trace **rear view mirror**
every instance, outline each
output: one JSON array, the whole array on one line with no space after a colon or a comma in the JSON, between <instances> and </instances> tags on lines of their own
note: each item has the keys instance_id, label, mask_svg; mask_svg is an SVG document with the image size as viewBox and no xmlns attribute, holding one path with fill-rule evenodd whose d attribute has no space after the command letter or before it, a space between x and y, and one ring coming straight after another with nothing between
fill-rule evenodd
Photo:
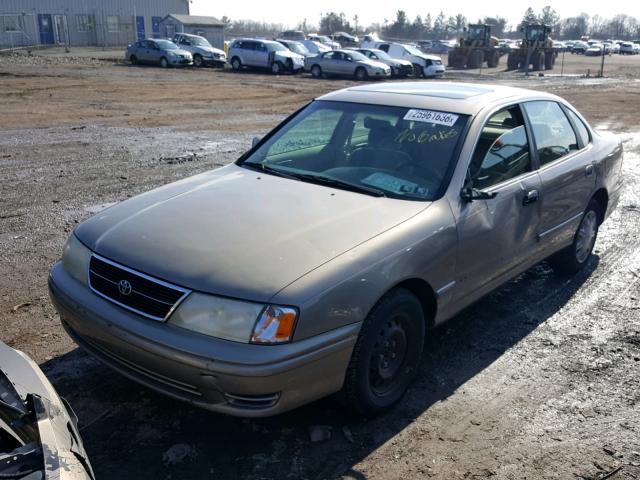
<instances>
[{"instance_id":1,"label":"rear view mirror","mask_svg":"<svg viewBox=\"0 0 640 480\"><path fill-rule=\"evenodd\" d=\"M256 136L257 137L253 137L252 142L252 148L256 146L261 140L261 138Z\"/></svg>"},{"instance_id":2,"label":"rear view mirror","mask_svg":"<svg viewBox=\"0 0 640 480\"><path fill-rule=\"evenodd\" d=\"M474 200L486 200L495 198L497 196L497 192L488 192L471 187L466 187L461 190L460 197L466 202L471 202Z\"/></svg>"}]
</instances>

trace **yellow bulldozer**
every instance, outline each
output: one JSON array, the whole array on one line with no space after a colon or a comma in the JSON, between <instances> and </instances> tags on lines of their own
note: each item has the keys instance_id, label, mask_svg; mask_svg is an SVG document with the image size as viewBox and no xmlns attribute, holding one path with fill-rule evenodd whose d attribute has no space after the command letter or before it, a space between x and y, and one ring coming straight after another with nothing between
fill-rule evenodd
<instances>
[{"instance_id":1,"label":"yellow bulldozer","mask_svg":"<svg viewBox=\"0 0 640 480\"><path fill-rule=\"evenodd\" d=\"M523 37L518 48L511 50L508 55L507 64L507 70L514 70L519 69L523 71L528 71L530 66L533 71L546 70L550 70L554 67L557 54L553 47L553 41L549 35L551 28L545 25L530 24L522 28Z\"/></svg>"},{"instance_id":2,"label":"yellow bulldozer","mask_svg":"<svg viewBox=\"0 0 640 480\"><path fill-rule=\"evenodd\" d=\"M490 69L498 66L501 54L498 48L499 41L497 37L491 36L491 25L481 24L469 24L465 31L465 35L459 39L459 45L449 52L448 62L448 66L454 68L467 68L472 69L482 67L485 62Z\"/></svg>"}]
</instances>

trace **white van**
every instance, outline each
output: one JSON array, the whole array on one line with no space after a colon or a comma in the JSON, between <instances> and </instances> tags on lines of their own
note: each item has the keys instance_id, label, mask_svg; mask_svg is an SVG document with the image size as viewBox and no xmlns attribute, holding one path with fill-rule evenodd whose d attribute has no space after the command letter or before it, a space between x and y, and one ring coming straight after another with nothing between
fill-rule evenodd
<instances>
[{"instance_id":1,"label":"white van","mask_svg":"<svg viewBox=\"0 0 640 480\"><path fill-rule=\"evenodd\" d=\"M393 58L408 60L413 64L416 76L429 77L440 77L444 75L445 71L445 67L442 62L441 57L424 53L417 48L413 46L405 44L388 42L372 41L372 42L362 42L362 48L373 48L385 51Z\"/></svg>"}]
</instances>

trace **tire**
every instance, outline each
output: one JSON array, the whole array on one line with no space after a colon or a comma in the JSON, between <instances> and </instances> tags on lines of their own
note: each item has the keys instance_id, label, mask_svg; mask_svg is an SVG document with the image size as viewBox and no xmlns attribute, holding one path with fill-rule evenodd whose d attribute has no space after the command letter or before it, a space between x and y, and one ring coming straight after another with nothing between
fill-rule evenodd
<instances>
[{"instance_id":1,"label":"tire","mask_svg":"<svg viewBox=\"0 0 640 480\"><path fill-rule=\"evenodd\" d=\"M562 275L572 275L584 268L592 254L593 247L597 238L598 231L602 218L602 206L595 200L591 200L588 205L582 218L579 226L574 236L572 244L549 258L548 262L557 274Z\"/></svg>"},{"instance_id":2,"label":"tire","mask_svg":"<svg viewBox=\"0 0 640 480\"><path fill-rule=\"evenodd\" d=\"M360 67L355 70L354 76L356 80L361 81L366 81L368 78L368 74L365 68L361 67Z\"/></svg>"},{"instance_id":3,"label":"tire","mask_svg":"<svg viewBox=\"0 0 640 480\"><path fill-rule=\"evenodd\" d=\"M231 66L234 71L240 71L242 67L242 63L238 57L233 57L231 61Z\"/></svg>"},{"instance_id":4,"label":"tire","mask_svg":"<svg viewBox=\"0 0 640 480\"><path fill-rule=\"evenodd\" d=\"M318 65L313 65L311 69L311 74L313 78L321 78L322 76L322 70L320 66Z\"/></svg>"},{"instance_id":5,"label":"tire","mask_svg":"<svg viewBox=\"0 0 640 480\"><path fill-rule=\"evenodd\" d=\"M422 354L425 330L425 320L422 307L418 299L408 290L399 288L391 291L381 298L368 315L364 322L347 368L342 395L348 406L361 415L377 415L389 409L401 399L418 370Z\"/></svg>"},{"instance_id":6,"label":"tire","mask_svg":"<svg viewBox=\"0 0 640 480\"><path fill-rule=\"evenodd\" d=\"M287 71L293 74L294 73L294 68L293 63L291 59L288 59L285 66L286 70Z\"/></svg>"},{"instance_id":7,"label":"tire","mask_svg":"<svg viewBox=\"0 0 640 480\"><path fill-rule=\"evenodd\" d=\"M547 52L545 55L545 59L544 64L545 70L552 70L555 62L555 56L553 52Z\"/></svg>"},{"instance_id":8,"label":"tire","mask_svg":"<svg viewBox=\"0 0 640 480\"><path fill-rule=\"evenodd\" d=\"M421 78L424 76L424 72L423 67L418 64L413 64L413 77L416 78Z\"/></svg>"},{"instance_id":9,"label":"tire","mask_svg":"<svg viewBox=\"0 0 640 480\"><path fill-rule=\"evenodd\" d=\"M161 57L160 62L160 66L163 68L167 68L169 67L169 63L167 59L165 57Z\"/></svg>"},{"instance_id":10,"label":"tire","mask_svg":"<svg viewBox=\"0 0 640 480\"><path fill-rule=\"evenodd\" d=\"M484 60L484 56L482 51L480 50L473 50L470 55L469 57L468 64L468 68L470 69L474 69L479 68L482 64Z\"/></svg>"},{"instance_id":11,"label":"tire","mask_svg":"<svg viewBox=\"0 0 640 480\"><path fill-rule=\"evenodd\" d=\"M284 65L281 62L277 61L272 63L271 67L271 71L274 75L278 75L283 73L284 69Z\"/></svg>"},{"instance_id":12,"label":"tire","mask_svg":"<svg viewBox=\"0 0 640 480\"><path fill-rule=\"evenodd\" d=\"M138 59L136 55L132 55L131 54L130 59L131 64L136 65L138 64Z\"/></svg>"},{"instance_id":13,"label":"tire","mask_svg":"<svg viewBox=\"0 0 640 480\"><path fill-rule=\"evenodd\" d=\"M197 54L193 56L193 63L195 67L204 67L204 62L202 56L198 54Z\"/></svg>"},{"instance_id":14,"label":"tire","mask_svg":"<svg viewBox=\"0 0 640 480\"><path fill-rule=\"evenodd\" d=\"M491 51L486 55L487 65L488 68L493 68L497 67L499 59L499 57L498 53L494 50L495 51Z\"/></svg>"},{"instance_id":15,"label":"tire","mask_svg":"<svg viewBox=\"0 0 640 480\"><path fill-rule=\"evenodd\" d=\"M535 71L539 71L544 69L545 60L545 56L544 52L535 52L532 56L532 70Z\"/></svg>"},{"instance_id":16,"label":"tire","mask_svg":"<svg viewBox=\"0 0 640 480\"><path fill-rule=\"evenodd\" d=\"M517 70L519 67L519 60L518 56L515 55L510 53L507 58L507 70Z\"/></svg>"},{"instance_id":17,"label":"tire","mask_svg":"<svg viewBox=\"0 0 640 480\"><path fill-rule=\"evenodd\" d=\"M448 55L448 67L451 68L458 68L458 64L457 66L458 61L457 54L456 52L452 50Z\"/></svg>"}]
</instances>

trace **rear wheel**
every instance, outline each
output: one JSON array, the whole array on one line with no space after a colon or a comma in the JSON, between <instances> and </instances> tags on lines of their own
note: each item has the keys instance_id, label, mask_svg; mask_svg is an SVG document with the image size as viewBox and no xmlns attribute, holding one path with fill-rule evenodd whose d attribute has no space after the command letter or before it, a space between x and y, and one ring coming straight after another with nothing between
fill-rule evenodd
<instances>
[{"instance_id":1,"label":"rear wheel","mask_svg":"<svg viewBox=\"0 0 640 480\"><path fill-rule=\"evenodd\" d=\"M137 59L136 55L131 55L130 58L130 62L135 65L136 64L138 64L138 57Z\"/></svg>"},{"instance_id":2,"label":"rear wheel","mask_svg":"<svg viewBox=\"0 0 640 480\"><path fill-rule=\"evenodd\" d=\"M198 54L196 54L195 56L194 54L193 60L194 66L198 67L202 67L204 66L204 62L202 56Z\"/></svg>"},{"instance_id":3,"label":"rear wheel","mask_svg":"<svg viewBox=\"0 0 640 480\"><path fill-rule=\"evenodd\" d=\"M482 64L484 60L483 56L483 52L480 50L473 50L470 55L469 57L468 64L468 68L472 69L479 68Z\"/></svg>"},{"instance_id":4,"label":"rear wheel","mask_svg":"<svg viewBox=\"0 0 640 480\"><path fill-rule=\"evenodd\" d=\"M368 74L365 68L361 67L358 67L355 72L355 76L356 80L361 81L367 80L368 76Z\"/></svg>"},{"instance_id":5,"label":"rear wheel","mask_svg":"<svg viewBox=\"0 0 640 480\"><path fill-rule=\"evenodd\" d=\"M548 52L546 53L545 54L545 60L544 64L545 66L545 70L549 70L553 69L555 61L555 57L554 52Z\"/></svg>"},{"instance_id":6,"label":"rear wheel","mask_svg":"<svg viewBox=\"0 0 640 480\"><path fill-rule=\"evenodd\" d=\"M410 291L403 289L394 289L384 296L371 311L365 320L357 341L347 370L342 393L349 406L362 415L373 415L381 413L390 408L401 399L417 371L422 354L425 329L424 314L419 300Z\"/></svg>"},{"instance_id":7,"label":"rear wheel","mask_svg":"<svg viewBox=\"0 0 640 480\"><path fill-rule=\"evenodd\" d=\"M499 60L499 56L497 51L493 50L486 55L487 65L488 68L493 68L497 67Z\"/></svg>"},{"instance_id":8,"label":"rear wheel","mask_svg":"<svg viewBox=\"0 0 640 480\"><path fill-rule=\"evenodd\" d=\"M238 57L234 57L233 59L232 57L231 64L232 68L234 71L238 71L242 68L242 64L239 58Z\"/></svg>"},{"instance_id":9,"label":"rear wheel","mask_svg":"<svg viewBox=\"0 0 640 480\"><path fill-rule=\"evenodd\" d=\"M513 54L509 54L507 58L507 69L510 70L517 70L519 67L519 58L517 55Z\"/></svg>"},{"instance_id":10,"label":"rear wheel","mask_svg":"<svg viewBox=\"0 0 640 480\"><path fill-rule=\"evenodd\" d=\"M545 56L544 52L534 52L532 56L532 70L535 71L539 71L544 69L545 61Z\"/></svg>"},{"instance_id":11,"label":"rear wheel","mask_svg":"<svg viewBox=\"0 0 640 480\"><path fill-rule=\"evenodd\" d=\"M311 69L311 73L312 77L317 78L321 78L322 76L322 70L320 66L318 65L314 65Z\"/></svg>"},{"instance_id":12,"label":"rear wheel","mask_svg":"<svg viewBox=\"0 0 640 480\"><path fill-rule=\"evenodd\" d=\"M586 209L571 245L552 256L548 260L553 269L560 275L568 275L576 273L584 267L590 258L597 237L599 226L602 217L600 204L596 200L591 200Z\"/></svg>"},{"instance_id":13,"label":"rear wheel","mask_svg":"<svg viewBox=\"0 0 640 480\"><path fill-rule=\"evenodd\" d=\"M161 57L160 62L160 66L163 68L168 68L169 64L168 60L164 57Z\"/></svg>"}]
</instances>

